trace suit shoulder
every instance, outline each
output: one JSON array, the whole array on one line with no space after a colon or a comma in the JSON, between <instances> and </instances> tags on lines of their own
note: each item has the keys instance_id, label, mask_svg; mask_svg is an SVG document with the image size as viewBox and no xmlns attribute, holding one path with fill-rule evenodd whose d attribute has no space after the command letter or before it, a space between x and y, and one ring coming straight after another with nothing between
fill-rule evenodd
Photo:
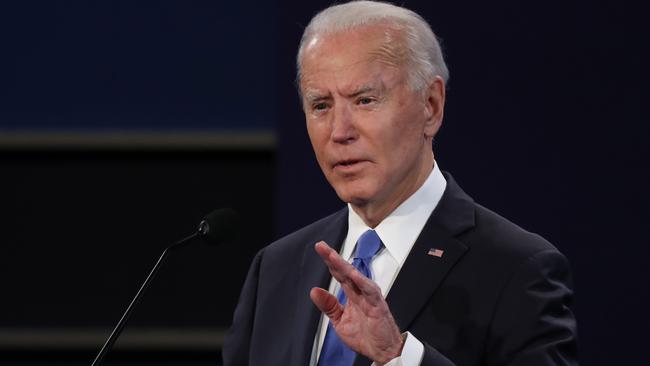
<instances>
[{"instance_id":1,"label":"suit shoulder","mask_svg":"<svg viewBox=\"0 0 650 366\"><path fill-rule=\"evenodd\" d=\"M473 250L477 250L486 254L492 254L509 258L516 261L525 259L542 252L559 252L556 247L540 235L528 231L496 213L480 205L476 204L476 225L474 229L469 231L464 235L467 241L469 241Z\"/></svg>"},{"instance_id":2,"label":"suit shoulder","mask_svg":"<svg viewBox=\"0 0 650 366\"><path fill-rule=\"evenodd\" d=\"M283 252L289 250L296 250L302 248L306 245L314 245L317 241L325 240L327 234L331 234L330 230L340 230L344 224L347 224L347 207L316 221L293 232L283 237L278 239L270 244L263 250L267 253Z\"/></svg>"}]
</instances>

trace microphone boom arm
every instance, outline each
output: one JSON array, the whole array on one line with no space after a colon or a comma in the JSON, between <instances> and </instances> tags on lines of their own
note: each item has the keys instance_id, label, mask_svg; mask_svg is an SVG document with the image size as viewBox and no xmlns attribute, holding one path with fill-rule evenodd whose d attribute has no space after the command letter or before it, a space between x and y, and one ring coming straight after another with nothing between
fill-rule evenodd
<instances>
[{"instance_id":1,"label":"microphone boom arm","mask_svg":"<svg viewBox=\"0 0 650 366\"><path fill-rule=\"evenodd\" d=\"M166 257L170 249L178 247L202 235L201 231L195 233L167 247L162 253L135 296L131 302L108 338L95 358L91 365L92 366L100 365L99 364L115 342L121 333L135 306L139 302L141 297L149 286L150 283L157 273L162 263Z\"/></svg>"}]
</instances>

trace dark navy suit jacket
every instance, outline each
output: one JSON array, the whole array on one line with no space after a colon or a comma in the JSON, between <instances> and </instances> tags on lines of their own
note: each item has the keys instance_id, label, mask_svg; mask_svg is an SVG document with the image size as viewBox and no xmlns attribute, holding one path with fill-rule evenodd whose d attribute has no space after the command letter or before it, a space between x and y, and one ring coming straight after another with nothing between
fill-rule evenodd
<instances>
[{"instance_id":1,"label":"dark navy suit jacket","mask_svg":"<svg viewBox=\"0 0 650 366\"><path fill-rule=\"evenodd\" d=\"M403 331L409 331L426 346L422 365L576 365L576 323L569 306L572 298L571 279L567 260L556 248L539 236L526 231L476 203L446 174L447 188L408 256L386 299L399 328ZM310 300L309 293L312 287L328 288L331 276L314 249L314 244L322 239L338 251L347 233L347 207L277 241L260 251L254 259L245 282L223 350L224 366L306 366L309 362L320 313ZM427 255L431 248L444 250L442 257ZM371 365L365 357L358 356L354 365Z\"/></svg>"}]
</instances>

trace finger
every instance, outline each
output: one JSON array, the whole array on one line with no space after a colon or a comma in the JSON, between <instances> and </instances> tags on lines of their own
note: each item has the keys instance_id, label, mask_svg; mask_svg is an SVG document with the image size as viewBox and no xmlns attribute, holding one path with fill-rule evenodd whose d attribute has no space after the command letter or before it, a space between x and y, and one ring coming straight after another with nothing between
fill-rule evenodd
<instances>
[{"instance_id":1,"label":"finger","mask_svg":"<svg viewBox=\"0 0 650 366\"><path fill-rule=\"evenodd\" d=\"M315 249L318 255L327 263L329 260L329 256L332 251L335 251L324 241L320 241L315 244Z\"/></svg>"},{"instance_id":2,"label":"finger","mask_svg":"<svg viewBox=\"0 0 650 366\"><path fill-rule=\"evenodd\" d=\"M340 259L340 255L325 242L321 241L315 244L315 250L321 257L328 266L332 266L336 264L337 258L338 256ZM342 262L344 260L341 258Z\"/></svg>"},{"instance_id":3,"label":"finger","mask_svg":"<svg viewBox=\"0 0 650 366\"><path fill-rule=\"evenodd\" d=\"M380 303L383 299L380 288L371 280L366 277L361 273L352 265L343 259L339 254L323 241L316 244L316 250L323 259L328 267L332 275L340 284L348 299L355 302L361 301L360 295L363 295L364 300L375 306Z\"/></svg>"},{"instance_id":4,"label":"finger","mask_svg":"<svg viewBox=\"0 0 650 366\"><path fill-rule=\"evenodd\" d=\"M337 324L343 312L343 306L338 302L337 298L322 288L315 287L310 290L310 297L319 310L325 314L335 326Z\"/></svg>"},{"instance_id":5,"label":"finger","mask_svg":"<svg viewBox=\"0 0 650 366\"><path fill-rule=\"evenodd\" d=\"M356 303L365 302L372 306L378 306L383 300L384 302L380 287L373 281L362 274L356 269L347 276L348 281L341 283L341 287L349 300Z\"/></svg>"},{"instance_id":6,"label":"finger","mask_svg":"<svg viewBox=\"0 0 650 366\"><path fill-rule=\"evenodd\" d=\"M345 281L347 282L340 283L341 289L344 292L347 299L348 303L358 303L363 300L361 299L362 294L361 291L352 280Z\"/></svg>"},{"instance_id":7,"label":"finger","mask_svg":"<svg viewBox=\"0 0 650 366\"><path fill-rule=\"evenodd\" d=\"M345 286L355 290L355 292L358 296L362 296L369 304L375 306L379 304L383 301L383 296L380 288L375 282L370 279L366 277L357 270L349 275L350 282Z\"/></svg>"},{"instance_id":8,"label":"finger","mask_svg":"<svg viewBox=\"0 0 650 366\"><path fill-rule=\"evenodd\" d=\"M315 249L324 261L333 277L340 283L350 282L349 275L357 270L351 264L346 261L334 250L322 241L315 244Z\"/></svg>"}]
</instances>

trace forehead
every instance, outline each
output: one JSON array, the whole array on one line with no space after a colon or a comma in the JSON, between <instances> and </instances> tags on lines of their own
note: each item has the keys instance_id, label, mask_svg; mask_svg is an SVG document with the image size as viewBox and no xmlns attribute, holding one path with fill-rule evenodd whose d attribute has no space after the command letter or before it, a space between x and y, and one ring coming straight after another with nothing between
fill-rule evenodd
<instances>
[{"instance_id":1,"label":"forehead","mask_svg":"<svg viewBox=\"0 0 650 366\"><path fill-rule=\"evenodd\" d=\"M361 26L348 30L335 33L314 36L306 43L301 59L301 75L300 84L302 89L320 81L325 76L338 76L343 77L351 72L365 77L369 80L360 82L365 83L374 78L386 67L400 70L405 60L402 44L398 30L384 25L373 25L371 26Z\"/></svg>"}]
</instances>

